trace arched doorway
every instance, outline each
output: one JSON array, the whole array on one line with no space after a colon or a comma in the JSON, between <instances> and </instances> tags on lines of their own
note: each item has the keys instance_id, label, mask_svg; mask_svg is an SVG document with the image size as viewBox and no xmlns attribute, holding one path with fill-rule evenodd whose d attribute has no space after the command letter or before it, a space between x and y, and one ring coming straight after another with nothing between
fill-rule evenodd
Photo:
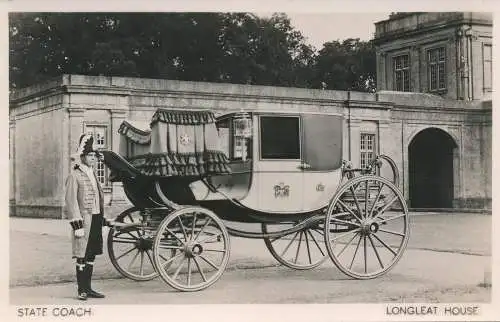
<instances>
[{"instance_id":1,"label":"arched doorway","mask_svg":"<svg viewBox=\"0 0 500 322\"><path fill-rule=\"evenodd\" d=\"M415 208L450 208L453 206L454 176L454 153L457 146L452 137L444 131L436 128L430 128L422 131L416 135L410 143L409 148L409 187L410 207Z\"/></svg>"}]
</instances>

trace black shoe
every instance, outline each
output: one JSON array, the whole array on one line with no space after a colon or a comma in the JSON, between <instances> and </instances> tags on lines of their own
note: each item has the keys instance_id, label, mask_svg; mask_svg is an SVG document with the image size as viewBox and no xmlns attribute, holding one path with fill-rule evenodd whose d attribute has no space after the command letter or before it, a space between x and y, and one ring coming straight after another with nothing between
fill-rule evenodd
<instances>
[{"instance_id":1,"label":"black shoe","mask_svg":"<svg viewBox=\"0 0 500 322\"><path fill-rule=\"evenodd\" d=\"M92 289L91 285L93 270L93 265L87 265L85 266L86 278L86 284L87 296L90 298L103 298L106 296L102 294L93 290Z\"/></svg>"},{"instance_id":2,"label":"black shoe","mask_svg":"<svg viewBox=\"0 0 500 322\"><path fill-rule=\"evenodd\" d=\"M78 299L84 301L86 301L88 297L88 294L85 292L79 292L78 295Z\"/></svg>"},{"instance_id":3,"label":"black shoe","mask_svg":"<svg viewBox=\"0 0 500 322\"><path fill-rule=\"evenodd\" d=\"M105 295L100 293L93 290L89 290L87 294L87 297L92 298L105 298Z\"/></svg>"}]
</instances>

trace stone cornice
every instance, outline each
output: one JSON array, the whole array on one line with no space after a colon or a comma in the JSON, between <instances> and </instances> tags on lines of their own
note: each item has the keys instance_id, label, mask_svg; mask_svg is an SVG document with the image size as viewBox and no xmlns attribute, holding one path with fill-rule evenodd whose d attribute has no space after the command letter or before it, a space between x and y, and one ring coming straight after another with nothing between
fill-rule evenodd
<instances>
[{"instance_id":1,"label":"stone cornice","mask_svg":"<svg viewBox=\"0 0 500 322\"><path fill-rule=\"evenodd\" d=\"M465 19L461 18L463 19L458 19L446 21L425 26L426 25L413 29L408 30L404 28L399 28L392 31L385 32L380 35L376 35L373 40L375 45L379 45L388 41L392 41L399 38L405 38L428 33L434 30L444 29L451 28L455 28L458 26L471 24L474 26L492 26L492 22L481 19Z\"/></svg>"}]
</instances>

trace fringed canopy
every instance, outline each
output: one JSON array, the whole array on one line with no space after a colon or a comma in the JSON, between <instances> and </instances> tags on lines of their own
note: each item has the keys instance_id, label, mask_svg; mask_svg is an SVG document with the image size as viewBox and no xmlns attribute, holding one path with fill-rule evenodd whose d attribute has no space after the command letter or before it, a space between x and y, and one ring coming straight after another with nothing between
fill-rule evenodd
<instances>
[{"instance_id":1,"label":"fringed canopy","mask_svg":"<svg viewBox=\"0 0 500 322\"><path fill-rule=\"evenodd\" d=\"M137 144L141 144L145 145L150 144L151 140L151 131L149 130L144 131L134 126L128 122L127 121L123 121L118 130L118 134L119 133L124 136L129 140Z\"/></svg>"},{"instance_id":2,"label":"fringed canopy","mask_svg":"<svg viewBox=\"0 0 500 322\"><path fill-rule=\"evenodd\" d=\"M119 132L122 136L120 147L120 154L124 157L145 176L160 176L164 177L179 176L203 176L214 174L230 173L229 160L219 147L219 141L213 111L184 111L160 109L155 112L150 123L151 131L141 130L125 121L121 124Z\"/></svg>"},{"instance_id":3,"label":"fringed canopy","mask_svg":"<svg viewBox=\"0 0 500 322\"><path fill-rule=\"evenodd\" d=\"M153 116L151 122L151 127L157 122L161 122L170 124L183 125L198 125L211 123L215 123L215 117L213 112L209 111L182 111L172 110L158 109Z\"/></svg>"},{"instance_id":4,"label":"fringed canopy","mask_svg":"<svg viewBox=\"0 0 500 322\"><path fill-rule=\"evenodd\" d=\"M219 151L206 151L201 153L171 153L149 154L137 156L129 159L130 163L143 174L147 176L159 176L163 177L180 176L204 176L212 174L232 173L228 165L229 160L225 154Z\"/></svg>"}]
</instances>

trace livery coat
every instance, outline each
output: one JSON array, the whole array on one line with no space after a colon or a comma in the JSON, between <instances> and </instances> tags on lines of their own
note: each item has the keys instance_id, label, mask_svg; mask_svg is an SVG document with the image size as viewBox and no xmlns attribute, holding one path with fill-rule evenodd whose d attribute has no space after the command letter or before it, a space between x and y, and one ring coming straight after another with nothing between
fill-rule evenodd
<instances>
[{"instance_id":1,"label":"livery coat","mask_svg":"<svg viewBox=\"0 0 500 322\"><path fill-rule=\"evenodd\" d=\"M66 182L65 209L66 218L72 221L83 220L83 226L85 233L83 237L76 237L72 233L72 258L80 257L83 258L89 241L89 237L92 220L92 208L94 197L95 197L91 182L86 173L80 168L81 163L75 163L71 170ZM103 192L99 182L97 182L100 204L100 213L103 214L104 209Z\"/></svg>"}]
</instances>

